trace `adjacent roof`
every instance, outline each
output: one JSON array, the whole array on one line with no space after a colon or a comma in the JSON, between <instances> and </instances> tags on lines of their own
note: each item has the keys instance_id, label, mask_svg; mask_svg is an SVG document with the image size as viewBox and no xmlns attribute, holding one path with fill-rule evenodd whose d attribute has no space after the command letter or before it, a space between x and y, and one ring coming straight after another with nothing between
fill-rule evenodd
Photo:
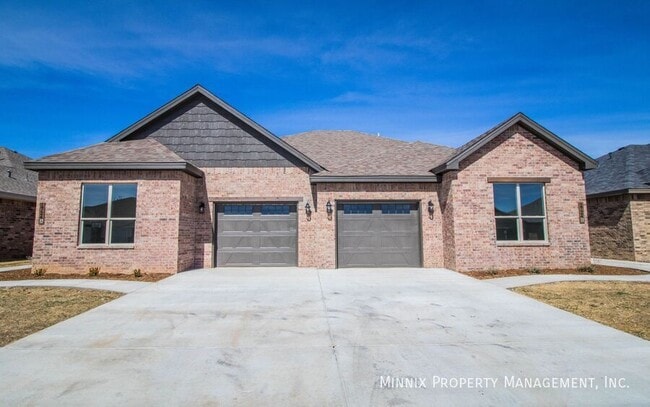
<instances>
[{"instance_id":1,"label":"adjacent roof","mask_svg":"<svg viewBox=\"0 0 650 407\"><path fill-rule=\"evenodd\" d=\"M5 198L32 201L35 201L38 176L36 172L30 171L24 168L24 162L29 160L29 157L0 146L0 198Z\"/></svg>"},{"instance_id":2,"label":"adjacent roof","mask_svg":"<svg viewBox=\"0 0 650 407\"><path fill-rule=\"evenodd\" d=\"M116 143L105 142L87 147L45 157L38 160L26 162L26 167L35 170L55 170L59 169L72 170L136 169L159 170L181 170L198 177L202 176L202 171L190 163L184 160L168 148L156 140L151 138L146 139Z\"/></svg>"},{"instance_id":3,"label":"adjacent roof","mask_svg":"<svg viewBox=\"0 0 650 407\"><path fill-rule=\"evenodd\" d=\"M435 181L435 176L428 170L442 162L455 152L453 148L420 142L407 142L355 131L340 131L318 130L287 136L282 139L297 149L312 157L328 169L312 176L312 180L353 181L357 180L361 177L367 180L372 180L376 176L378 180L385 181L430 180Z\"/></svg>"},{"instance_id":4,"label":"adjacent roof","mask_svg":"<svg viewBox=\"0 0 650 407\"><path fill-rule=\"evenodd\" d=\"M296 149L239 111L198 84L164 105L137 122L107 140L107 142L114 142L123 140L131 134L144 127L153 121L189 99L197 95L202 95L248 126L260 136L268 140L302 162L315 171L321 171L324 169L320 164Z\"/></svg>"},{"instance_id":5,"label":"adjacent roof","mask_svg":"<svg viewBox=\"0 0 650 407\"><path fill-rule=\"evenodd\" d=\"M598 164L598 168L585 172L585 179L587 195L611 194L615 193L632 192L635 190L645 190L650 192L650 144L643 145L629 145L607 154L597 159Z\"/></svg>"},{"instance_id":6,"label":"adjacent roof","mask_svg":"<svg viewBox=\"0 0 650 407\"><path fill-rule=\"evenodd\" d=\"M443 163L432 169L432 172L439 174L451 170L458 170L460 162L485 145L499 135L512 126L517 124L522 126L574 160L579 163L581 169L586 170L596 168L596 163L593 159L528 117L524 114L520 112L470 141L457 149L455 153L451 156Z\"/></svg>"}]
</instances>

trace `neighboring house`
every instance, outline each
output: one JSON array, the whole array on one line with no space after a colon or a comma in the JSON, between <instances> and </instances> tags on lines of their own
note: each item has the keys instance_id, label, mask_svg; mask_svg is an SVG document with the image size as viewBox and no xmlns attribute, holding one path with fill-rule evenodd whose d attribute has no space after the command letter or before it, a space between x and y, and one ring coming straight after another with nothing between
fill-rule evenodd
<instances>
[{"instance_id":1,"label":"neighboring house","mask_svg":"<svg viewBox=\"0 0 650 407\"><path fill-rule=\"evenodd\" d=\"M598 158L598 168L585 172L588 208L590 237L592 256L600 258L650 262L650 144L644 145L629 145Z\"/></svg>"},{"instance_id":2,"label":"neighboring house","mask_svg":"<svg viewBox=\"0 0 650 407\"><path fill-rule=\"evenodd\" d=\"M198 85L103 143L29 162L29 168L39 171L38 218L34 250L34 266L62 272L80 271L98 265L103 271L128 272L137 267L147 272L175 272L199 267L226 266L373 267L379 266L446 267L462 271L530 267L576 267L590 262L588 228L579 215L579 205L586 205L582 170L593 168L595 161L520 113L457 149L417 142L411 143L350 131L317 131L279 138Z\"/></svg>"},{"instance_id":3,"label":"neighboring house","mask_svg":"<svg viewBox=\"0 0 650 407\"><path fill-rule=\"evenodd\" d=\"M37 173L24 169L24 162L31 158L0 146L0 260L6 260L23 259L32 255L32 251L34 231L37 178Z\"/></svg>"}]
</instances>

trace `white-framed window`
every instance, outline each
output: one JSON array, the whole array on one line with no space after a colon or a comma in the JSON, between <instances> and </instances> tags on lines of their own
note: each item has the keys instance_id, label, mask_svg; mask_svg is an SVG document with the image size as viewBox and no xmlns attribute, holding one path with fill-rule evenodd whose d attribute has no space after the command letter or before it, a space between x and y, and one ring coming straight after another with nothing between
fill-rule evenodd
<instances>
[{"instance_id":1,"label":"white-framed window","mask_svg":"<svg viewBox=\"0 0 650 407\"><path fill-rule=\"evenodd\" d=\"M548 241L547 230L544 183L493 183L494 207L497 241Z\"/></svg>"},{"instance_id":2,"label":"white-framed window","mask_svg":"<svg viewBox=\"0 0 650 407\"><path fill-rule=\"evenodd\" d=\"M79 234L79 244L83 246L111 246L134 245L137 196L137 184L131 183L100 184L96 183L84 183L82 187L81 210Z\"/></svg>"}]
</instances>

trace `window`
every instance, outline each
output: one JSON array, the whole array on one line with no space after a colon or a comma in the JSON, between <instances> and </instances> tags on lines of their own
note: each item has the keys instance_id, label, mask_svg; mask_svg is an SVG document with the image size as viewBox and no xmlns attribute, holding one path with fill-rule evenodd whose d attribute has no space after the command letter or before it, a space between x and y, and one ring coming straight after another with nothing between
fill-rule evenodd
<instances>
[{"instance_id":1,"label":"window","mask_svg":"<svg viewBox=\"0 0 650 407\"><path fill-rule=\"evenodd\" d=\"M253 205L249 204L228 204L224 206L224 215L253 215Z\"/></svg>"},{"instance_id":2,"label":"window","mask_svg":"<svg viewBox=\"0 0 650 407\"><path fill-rule=\"evenodd\" d=\"M544 185L540 183L522 183L518 184L497 183L493 184L494 197L494 204L497 241L547 241L546 224L546 217L544 199Z\"/></svg>"},{"instance_id":3,"label":"window","mask_svg":"<svg viewBox=\"0 0 650 407\"><path fill-rule=\"evenodd\" d=\"M261 215L288 215L290 212L290 206L285 204L262 204L261 207Z\"/></svg>"},{"instance_id":4,"label":"window","mask_svg":"<svg viewBox=\"0 0 650 407\"><path fill-rule=\"evenodd\" d=\"M343 207L343 213L346 214L372 214L373 206L372 204L344 204Z\"/></svg>"},{"instance_id":5,"label":"window","mask_svg":"<svg viewBox=\"0 0 650 407\"><path fill-rule=\"evenodd\" d=\"M382 215L383 214L410 214L411 210L411 204L381 204Z\"/></svg>"},{"instance_id":6,"label":"window","mask_svg":"<svg viewBox=\"0 0 650 407\"><path fill-rule=\"evenodd\" d=\"M82 184L82 203L80 231L80 245L110 245L133 244L135 227L137 184Z\"/></svg>"}]
</instances>

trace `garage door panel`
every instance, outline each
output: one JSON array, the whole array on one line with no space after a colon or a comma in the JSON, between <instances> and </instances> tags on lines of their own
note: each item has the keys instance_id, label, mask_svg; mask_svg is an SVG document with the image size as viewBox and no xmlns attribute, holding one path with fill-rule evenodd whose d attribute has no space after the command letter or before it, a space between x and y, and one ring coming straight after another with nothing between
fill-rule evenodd
<instances>
[{"instance_id":1,"label":"garage door panel","mask_svg":"<svg viewBox=\"0 0 650 407\"><path fill-rule=\"evenodd\" d=\"M222 204L217 206L216 262L217 266L297 266L297 219L296 204L263 204L245 203L243 204Z\"/></svg>"},{"instance_id":2,"label":"garage door panel","mask_svg":"<svg viewBox=\"0 0 650 407\"><path fill-rule=\"evenodd\" d=\"M374 203L362 202L351 204L339 204L337 211L337 258L339 267L387 267L396 266L417 267L421 266L421 247L419 205L415 203L402 202L394 203Z\"/></svg>"}]
</instances>

